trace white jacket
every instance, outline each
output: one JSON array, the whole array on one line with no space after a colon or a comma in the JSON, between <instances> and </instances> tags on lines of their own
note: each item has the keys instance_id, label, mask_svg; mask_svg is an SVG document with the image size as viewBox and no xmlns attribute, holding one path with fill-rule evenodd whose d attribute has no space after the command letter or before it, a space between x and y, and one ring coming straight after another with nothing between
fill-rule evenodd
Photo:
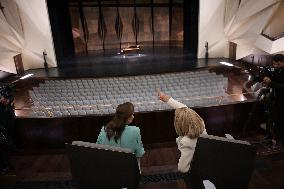
<instances>
[{"instance_id":1,"label":"white jacket","mask_svg":"<svg viewBox=\"0 0 284 189\"><path fill-rule=\"evenodd\" d=\"M178 170L181 172L185 173L189 171L191 162L193 157L196 145L197 139L198 138L192 139L188 138L190 137L184 136L179 136L176 140L178 147L179 151L180 149L181 155L178 164ZM169 105L175 109L180 108L187 107L187 106L177 101L172 98L171 97L167 103ZM206 130L205 128L202 134L207 134Z\"/></svg>"}]
</instances>

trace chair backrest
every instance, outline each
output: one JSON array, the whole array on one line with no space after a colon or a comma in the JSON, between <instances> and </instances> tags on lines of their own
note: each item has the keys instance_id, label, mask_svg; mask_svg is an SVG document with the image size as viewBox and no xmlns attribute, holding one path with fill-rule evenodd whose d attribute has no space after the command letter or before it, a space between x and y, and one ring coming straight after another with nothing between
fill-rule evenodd
<instances>
[{"instance_id":1,"label":"chair backrest","mask_svg":"<svg viewBox=\"0 0 284 189\"><path fill-rule=\"evenodd\" d=\"M67 150L68 155L70 160L72 176L78 189L83 189L106 188L115 189L122 188L135 189L139 187L140 173L138 165L136 156L127 149L97 144L85 142L77 141L70 144L66 144Z\"/></svg>"},{"instance_id":2,"label":"chair backrest","mask_svg":"<svg viewBox=\"0 0 284 189\"><path fill-rule=\"evenodd\" d=\"M248 185L252 174L254 169L254 164L256 153L256 148L247 142L243 141L228 139L221 137L212 136L208 135L208 136L203 135L198 138L196 147L193 159L191 165L191 169L190 171L193 176L193 178L197 178L199 180L209 180L215 185L217 189L245 189Z\"/></svg>"}]
</instances>

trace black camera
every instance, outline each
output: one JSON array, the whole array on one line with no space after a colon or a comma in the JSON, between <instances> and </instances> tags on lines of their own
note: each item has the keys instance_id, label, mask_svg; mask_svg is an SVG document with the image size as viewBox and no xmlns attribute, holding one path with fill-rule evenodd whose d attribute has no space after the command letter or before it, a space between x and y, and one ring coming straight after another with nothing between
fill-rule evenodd
<instances>
[{"instance_id":1,"label":"black camera","mask_svg":"<svg viewBox=\"0 0 284 189\"><path fill-rule=\"evenodd\" d=\"M274 75L276 69L274 67L268 66L259 66L256 71L255 75L253 75L253 81L258 82L262 82L264 77L267 77L272 78Z\"/></svg>"}]
</instances>

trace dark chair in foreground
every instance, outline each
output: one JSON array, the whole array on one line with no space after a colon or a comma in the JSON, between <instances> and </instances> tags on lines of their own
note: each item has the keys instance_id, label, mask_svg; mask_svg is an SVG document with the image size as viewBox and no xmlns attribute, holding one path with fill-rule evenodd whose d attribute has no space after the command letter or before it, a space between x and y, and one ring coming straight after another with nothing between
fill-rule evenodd
<instances>
[{"instance_id":1,"label":"dark chair in foreground","mask_svg":"<svg viewBox=\"0 0 284 189\"><path fill-rule=\"evenodd\" d=\"M200 181L205 180L209 180L215 185L216 189L245 189L247 188L252 174L254 169L254 164L256 153L255 147L244 141L233 140L209 135L210 136L203 136L199 137L197 143L191 167L190 173L194 179Z\"/></svg>"},{"instance_id":2,"label":"dark chair in foreground","mask_svg":"<svg viewBox=\"0 0 284 189\"><path fill-rule=\"evenodd\" d=\"M130 153L127 149L108 146L85 142L76 141L71 144L66 144L67 150L71 165L71 170L73 179L78 189L119 189L123 188L132 189L136 189L139 187L140 173L136 157L133 153Z\"/></svg>"}]
</instances>

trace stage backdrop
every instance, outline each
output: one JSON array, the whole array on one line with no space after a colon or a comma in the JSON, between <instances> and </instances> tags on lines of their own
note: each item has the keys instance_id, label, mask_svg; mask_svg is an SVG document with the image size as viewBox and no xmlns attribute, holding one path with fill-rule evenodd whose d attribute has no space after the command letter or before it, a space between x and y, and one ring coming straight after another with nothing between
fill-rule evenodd
<instances>
[{"instance_id":1,"label":"stage backdrop","mask_svg":"<svg viewBox=\"0 0 284 189\"><path fill-rule=\"evenodd\" d=\"M147 46L155 48L157 46L183 46L184 22L183 24L184 13L183 0L163 0L155 1L147 0L145 1L127 0L121 1L82 1L81 3L78 1L69 1L69 7L71 19L73 39L75 50L75 54L86 54L86 52L91 52L103 50L114 49L119 50L127 46L137 44L148 47ZM192 31L194 27L190 26Z\"/></svg>"}]
</instances>

